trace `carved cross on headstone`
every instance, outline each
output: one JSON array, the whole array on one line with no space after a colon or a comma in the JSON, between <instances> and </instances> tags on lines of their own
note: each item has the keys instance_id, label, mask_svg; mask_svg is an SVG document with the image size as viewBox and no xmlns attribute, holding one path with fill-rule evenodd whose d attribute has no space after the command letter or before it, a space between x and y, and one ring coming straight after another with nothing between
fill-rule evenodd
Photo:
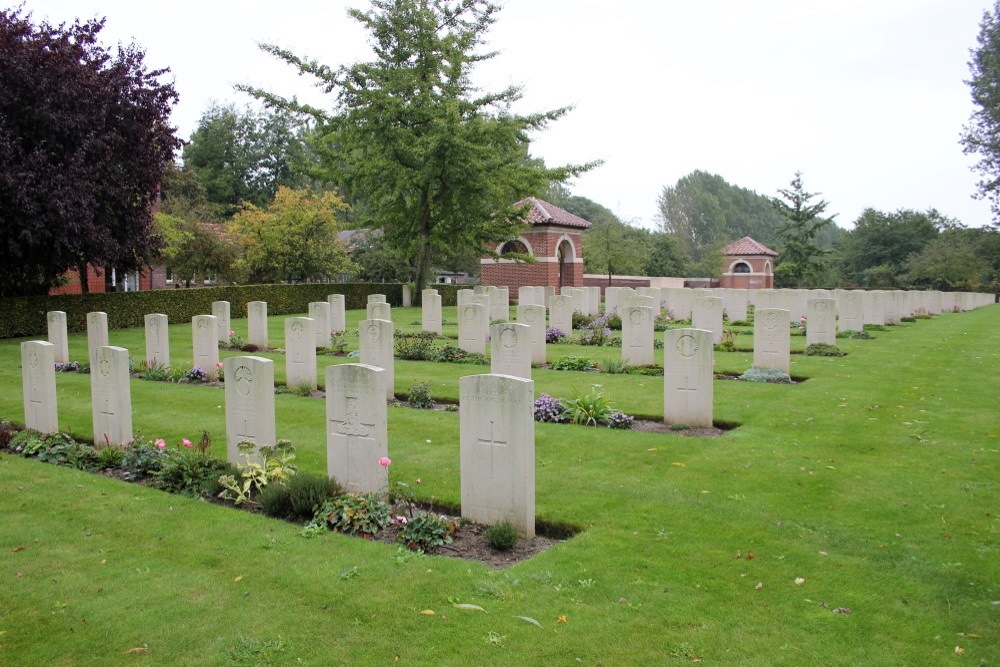
<instances>
[{"instance_id":1,"label":"carved cross on headstone","mask_svg":"<svg viewBox=\"0 0 1000 667\"><path fill-rule=\"evenodd\" d=\"M498 439L495 434L495 420L490 420L487 434L481 434L478 439L478 444L489 448L490 470L490 481L495 481L494 473L495 469L495 452L497 447L506 448L509 442L505 439Z\"/></svg>"},{"instance_id":2,"label":"carved cross on headstone","mask_svg":"<svg viewBox=\"0 0 1000 667\"><path fill-rule=\"evenodd\" d=\"M251 429L249 426L249 419L245 416L243 416L241 428L237 429L237 437L241 440L248 440L255 441L256 436L251 432L257 429Z\"/></svg>"}]
</instances>

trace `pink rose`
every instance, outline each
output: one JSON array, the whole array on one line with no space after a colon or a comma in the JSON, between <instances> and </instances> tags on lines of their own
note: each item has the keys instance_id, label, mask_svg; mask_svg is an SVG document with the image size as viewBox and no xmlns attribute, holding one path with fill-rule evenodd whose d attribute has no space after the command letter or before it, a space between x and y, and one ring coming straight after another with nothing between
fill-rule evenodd
<instances>
[{"instance_id":1,"label":"pink rose","mask_svg":"<svg viewBox=\"0 0 1000 667\"><path fill-rule=\"evenodd\" d=\"M235 335L235 331L230 329L229 334L231 336Z\"/></svg>"},{"instance_id":2,"label":"pink rose","mask_svg":"<svg viewBox=\"0 0 1000 667\"><path fill-rule=\"evenodd\" d=\"M390 461L392 460L387 457L381 457L378 462L380 466L387 467L393 462Z\"/></svg>"},{"instance_id":3,"label":"pink rose","mask_svg":"<svg viewBox=\"0 0 1000 667\"><path fill-rule=\"evenodd\" d=\"M189 440L183 437L182 441L182 445L187 448L191 448L193 443Z\"/></svg>"},{"instance_id":4,"label":"pink rose","mask_svg":"<svg viewBox=\"0 0 1000 667\"><path fill-rule=\"evenodd\" d=\"M166 448L166 443L164 439L160 438L155 440L154 444L158 449L162 450Z\"/></svg>"}]
</instances>

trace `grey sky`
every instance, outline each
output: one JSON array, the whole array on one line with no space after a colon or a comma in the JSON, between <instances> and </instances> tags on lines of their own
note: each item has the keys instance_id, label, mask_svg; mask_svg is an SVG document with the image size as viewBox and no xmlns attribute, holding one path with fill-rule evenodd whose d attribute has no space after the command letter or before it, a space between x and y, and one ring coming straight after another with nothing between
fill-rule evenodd
<instances>
[{"instance_id":1,"label":"grey sky","mask_svg":"<svg viewBox=\"0 0 1000 667\"><path fill-rule=\"evenodd\" d=\"M524 85L522 112L574 105L572 113L535 137L532 152L552 164L603 159L606 164L572 183L571 190L609 207L622 218L649 227L655 225L656 200L663 188L696 169L717 173L732 183L771 197L801 169L807 191L822 193L841 226L849 227L866 206L883 210L935 208L974 227L990 222L989 205L971 198L976 179L957 139L971 112L967 64L987 2L980 0L841 0L835 3L795 0L681 2L677 1L507 0L488 39L499 55L478 69L474 80L493 90L511 83ZM171 68L181 99L172 116L181 137L188 138L211 100L248 102L231 88L235 82L246 82L323 103L307 81L256 48L257 41L273 42L333 66L369 58L365 32L346 15L346 6L367 7L367 2L182 1L159 4L120 0L27 0L26 9L53 22L107 15L104 44L133 40L146 49L149 66Z\"/></svg>"}]
</instances>

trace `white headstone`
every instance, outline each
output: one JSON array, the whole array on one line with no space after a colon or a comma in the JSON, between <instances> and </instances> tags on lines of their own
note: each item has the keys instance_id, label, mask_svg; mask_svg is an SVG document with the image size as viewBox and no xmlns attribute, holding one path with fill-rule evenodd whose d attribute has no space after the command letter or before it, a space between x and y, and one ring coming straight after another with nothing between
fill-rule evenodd
<instances>
[{"instance_id":1,"label":"white headstone","mask_svg":"<svg viewBox=\"0 0 1000 667\"><path fill-rule=\"evenodd\" d=\"M622 331L622 359L627 361L629 365L635 366L648 365L654 363L654 309L650 307L638 306L627 306L621 311Z\"/></svg>"},{"instance_id":2,"label":"white headstone","mask_svg":"<svg viewBox=\"0 0 1000 667\"><path fill-rule=\"evenodd\" d=\"M276 440L274 386L274 366L272 360L254 356L227 357L224 362L227 459L232 464L242 462L237 446L240 441L249 440L259 445L274 445Z\"/></svg>"},{"instance_id":3,"label":"white headstone","mask_svg":"<svg viewBox=\"0 0 1000 667\"><path fill-rule=\"evenodd\" d=\"M145 330L145 359L148 365L157 365L166 368L170 366L169 342L168 316L164 314L148 314L144 316Z\"/></svg>"},{"instance_id":4,"label":"white headstone","mask_svg":"<svg viewBox=\"0 0 1000 667\"><path fill-rule=\"evenodd\" d=\"M472 302L458 306L458 346L470 353L486 354L486 341L488 329L488 310L481 304Z\"/></svg>"},{"instance_id":5,"label":"white headstone","mask_svg":"<svg viewBox=\"0 0 1000 667\"><path fill-rule=\"evenodd\" d=\"M91 312L87 314L88 351L92 351L98 347L108 346L109 342L107 313L98 311L99 312Z\"/></svg>"},{"instance_id":6,"label":"white headstone","mask_svg":"<svg viewBox=\"0 0 1000 667\"><path fill-rule=\"evenodd\" d=\"M714 376L713 369L713 335L710 331L695 329L677 329L664 332L664 423L681 423L696 427L711 427L713 423Z\"/></svg>"},{"instance_id":7,"label":"white headstone","mask_svg":"<svg viewBox=\"0 0 1000 667\"><path fill-rule=\"evenodd\" d=\"M369 365L384 369L386 373L386 398L390 400L394 399L394 326L391 321L378 319L367 319L359 322L359 331L360 363Z\"/></svg>"},{"instance_id":8,"label":"white headstone","mask_svg":"<svg viewBox=\"0 0 1000 667\"><path fill-rule=\"evenodd\" d=\"M864 317L863 302L864 294L862 290L845 290L840 293L840 296L837 301L838 317L838 328L842 331L859 331L863 330Z\"/></svg>"},{"instance_id":9,"label":"white headstone","mask_svg":"<svg viewBox=\"0 0 1000 667\"><path fill-rule=\"evenodd\" d=\"M895 290L881 292L882 296L884 312L885 324L893 326L901 324L900 317L898 310L898 297Z\"/></svg>"},{"instance_id":10,"label":"white headstone","mask_svg":"<svg viewBox=\"0 0 1000 667\"><path fill-rule=\"evenodd\" d=\"M782 304L781 294L780 290L770 289L760 289L755 291L754 301L755 309L772 308L779 308Z\"/></svg>"},{"instance_id":11,"label":"white headstone","mask_svg":"<svg viewBox=\"0 0 1000 667\"><path fill-rule=\"evenodd\" d=\"M837 314L836 301L831 298L814 298L807 301L806 345L819 344L836 345L837 321Z\"/></svg>"},{"instance_id":12,"label":"white headstone","mask_svg":"<svg viewBox=\"0 0 1000 667\"><path fill-rule=\"evenodd\" d=\"M298 317L285 319L284 330L285 340L286 382L287 387L295 387L307 385L313 390L317 389L316 340L316 322L312 318Z\"/></svg>"},{"instance_id":13,"label":"white headstone","mask_svg":"<svg viewBox=\"0 0 1000 667\"><path fill-rule=\"evenodd\" d=\"M370 294L367 298L367 304L370 305L374 303L387 303L385 294Z\"/></svg>"},{"instance_id":14,"label":"white headstone","mask_svg":"<svg viewBox=\"0 0 1000 667\"><path fill-rule=\"evenodd\" d=\"M422 330L434 333L439 336L443 334L442 309L441 295L435 290L424 290L422 293Z\"/></svg>"},{"instance_id":15,"label":"white headstone","mask_svg":"<svg viewBox=\"0 0 1000 667\"><path fill-rule=\"evenodd\" d=\"M391 321L391 306L387 303L383 301L377 301L375 302L370 302L367 306L367 319L374 319ZM373 295L376 296L383 296L381 295Z\"/></svg>"},{"instance_id":16,"label":"white headstone","mask_svg":"<svg viewBox=\"0 0 1000 667\"><path fill-rule=\"evenodd\" d=\"M723 337L722 298L713 296L696 298L692 318L693 328L711 331L714 344L721 344Z\"/></svg>"},{"instance_id":17,"label":"white headstone","mask_svg":"<svg viewBox=\"0 0 1000 667\"><path fill-rule=\"evenodd\" d=\"M210 315L200 315L192 318L193 360L194 367L200 367L209 379L213 381L218 380L219 351L217 333L217 321L215 317Z\"/></svg>"},{"instance_id":18,"label":"white headstone","mask_svg":"<svg viewBox=\"0 0 1000 667\"><path fill-rule=\"evenodd\" d=\"M54 363L69 363L68 342L68 333L66 315L65 311L49 311L47 314L47 325L48 341L54 345Z\"/></svg>"},{"instance_id":19,"label":"white headstone","mask_svg":"<svg viewBox=\"0 0 1000 667\"><path fill-rule=\"evenodd\" d=\"M247 304L248 322L248 343L255 345L261 349L265 349L269 347L268 323L267 312L267 303L263 301L254 301Z\"/></svg>"},{"instance_id":20,"label":"white headstone","mask_svg":"<svg viewBox=\"0 0 1000 667\"><path fill-rule=\"evenodd\" d=\"M508 321L510 317L509 308L509 290L505 287L494 289L490 296L490 320L497 320Z\"/></svg>"},{"instance_id":21,"label":"white headstone","mask_svg":"<svg viewBox=\"0 0 1000 667\"><path fill-rule=\"evenodd\" d=\"M331 307L330 318L330 331L336 331L343 332L347 330L346 322L345 299L343 294L329 294L327 300Z\"/></svg>"},{"instance_id":22,"label":"white headstone","mask_svg":"<svg viewBox=\"0 0 1000 667\"><path fill-rule=\"evenodd\" d=\"M604 313L607 314L617 313L620 307L619 304L620 303L619 299L621 292L621 288L613 286L609 286L605 288L604 297Z\"/></svg>"},{"instance_id":23,"label":"white headstone","mask_svg":"<svg viewBox=\"0 0 1000 667\"><path fill-rule=\"evenodd\" d=\"M328 348L330 345L332 328L331 321L332 309L328 301L322 301L320 302L310 302L308 306L309 318L315 320L315 348Z\"/></svg>"},{"instance_id":24,"label":"white headstone","mask_svg":"<svg viewBox=\"0 0 1000 667\"><path fill-rule=\"evenodd\" d=\"M99 346L90 352L91 373L91 397L95 447L100 448L110 445L121 445L132 441L132 422L129 377L129 353L125 348L109 346Z\"/></svg>"},{"instance_id":25,"label":"white headstone","mask_svg":"<svg viewBox=\"0 0 1000 667\"><path fill-rule=\"evenodd\" d=\"M26 428L38 430L43 433L53 433L58 432L57 396L54 364L55 344L43 341L27 341L21 343L21 356L23 400Z\"/></svg>"},{"instance_id":26,"label":"white headstone","mask_svg":"<svg viewBox=\"0 0 1000 667\"><path fill-rule=\"evenodd\" d=\"M564 295L557 295L552 297L549 315L549 323L550 327L560 330L567 336L571 335L573 331L573 318L574 306L571 297Z\"/></svg>"},{"instance_id":27,"label":"white headstone","mask_svg":"<svg viewBox=\"0 0 1000 667\"><path fill-rule=\"evenodd\" d=\"M535 291L534 287L530 286L522 286L518 288L518 306L525 305L531 305L534 303Z\"/></svg>"},{"instance_id":28,"label":"white headstone","mask_svg":"<svg viewBox=\"0 0 1000 667\"><path fill-rule=\"evenodd\" d=\"M531 348L531 363L540 365L547 363L546 348L546 308L539 304L517 305L517 323L530 326L529 336Z\"/></svg>"},{"instance_id":29,"label":"white headstone","mask_svg":"<svg viewBox=\"0 0 1000 667\"><path fill-rule=\"evenodd\" d=\"M790 326L789 311L782 309L759 308L755 310L754 333L754 357L753 366L761 368L769 368L789 373L790 367Z\"/></svg>"},{"instance_id":30,"label":"white headstone","mask_svg":"<svg viewBox=\"0 0 1000 667\"><path fill-rule=\"evenodd\" d=\"M535 491L535 458L533 404L533 381L525 379L493 374L460 377L460 456L461 504L463 517L485 524L494 524L509 520L520 535L527 538L534 537Z\"/></svg>"},{"instance_id":31,"label":"white headstone","mask_svg":"<svg viewBox=\"0 0 1000 667\"><path fill-rule=\"evenodd\" d=\"M863 300L863 307L864 319L863 324L882 325L886 325L884 292L877 290L864 291Z\"/></svg>"},{"instance_id":32,"label":"white headstone","mask_svg":"<svg viewBox=\"0 0 1000 667\"><path fill-rule=\"evenodd\" d=\"M506 322L491 325L491 373L531 379L531 344L530 327L525 324L519 324Z\"/></svg>"},{"instance_id":33,"label":"white headstone","mask_svg":"<svg viewBox=\"0 0 1000 667\"><path fill-rule=\"evenodd\" d=\"M476 292L472 289L461 289L457 291L457 305L460 306L464 305L467 303L472 303Z\"/></svg>"},{"instance_id":34,"label":"white headstone","mask_svg":"<svg viewBox=\"0 0 1000 667\"><path fill-rule=\"evenodd\" d=\"M412 293L411 288L408 283L407 284L402 285L402 307L412 307Z\"/></svg>"},{"instance_id":35,"label":"white headstone","mask_svg":"<svg viewBox=\"0 0 1000 667\"><path fill-rule=\"evenodd\" d=\"M584 291L586 296L588 311L587 315L598 315L600 312L601 294L600 287L594 286L584 287Z\"/></svg>"},{"instance_id":36,"label":"white headstone","mask_svg":"<svg viewBox=\"0 0 1000 667\"><path fill-rule=\"evenodd\" d=\"M556 290L554 286L545 286L541 288L544 293L544 304L547 308L551 308L552 299L556 294Z\"/></svg>"},{"instance_id":37,"label":"white headstone","mask_svg":"<svg viewBox=\"0 0 1000 667\"><path fill-rule=\"evenodd\" d=\"M222 345L228 345L230 339L231 323L231 307L229 301L214 301L212 304L212 315L217 318L218 340Z\"/></svg>"},{"instance_id":38,"label":"white headstone","mask_svg":"<svg viewBox=\"0 0 1000 667\"><path fill-rule=\"evenodd\" d=\"M582 313L586 310L586 306L582 289L569 287L563 287L560 295L570 297L573 311Z\"/></svg>"},{"instance_id":39,"label":"white headstone","mask_svg":"<svg viewBox=\"0 0 1000 667\"><path fill-rule=\"evenodd\" d=\"M723 306L730 324L740 321L744 322L748 320L748 290L742 289L727 288L722 290Z\"/></svg>"},{"instance_id":40,"label":"white headstone","mask_svg":"<svg viewBox=\"0 0 1000 667\"><path fill-rule=\"evenodd\" d=\"M327 469L329 477L338 481L346 491L354 493L386 493L388 489L388 468L379 464L380 458L388 456L386 385L387 372L382 368L361 364L341 364L326 366Z\"/></svg>"}]
</instances>

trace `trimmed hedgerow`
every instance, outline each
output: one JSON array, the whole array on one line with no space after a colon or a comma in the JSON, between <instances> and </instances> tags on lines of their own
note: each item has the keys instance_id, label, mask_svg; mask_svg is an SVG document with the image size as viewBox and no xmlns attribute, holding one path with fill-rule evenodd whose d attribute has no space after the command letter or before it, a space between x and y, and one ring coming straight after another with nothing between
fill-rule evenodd
<instances>
[{"instance_id":1,"label":"trimmed hedgerow","mask_svg":"<svg viewBox=\"0 0 1000 667\"><path fill-rule=\"evenodd\" d=\"M346 309L366 308L368 294L385 294L387 302L398 306L402 300L402 284L344 283L235 285L188 289L170 289L146 291L27 297L0 299L0 304L5 316L0 322L0 338L44 335L47 331L46 313L53 310L66 311L68 332L86 331L86 313L96 311L108 312L108 327L114 329L144 326L144 315L151 313L165 313L171 322L189 321L193 316L212 312L212 301L222 300L231 302L234 318L245 315L245 304L256 300L267 301L269 316L307 312L309 302L326 300L329 294L339 293L345 295ZM442 298L442 305L456 305L458 285L434 285Z\"/></svg>"}]
</instances>

